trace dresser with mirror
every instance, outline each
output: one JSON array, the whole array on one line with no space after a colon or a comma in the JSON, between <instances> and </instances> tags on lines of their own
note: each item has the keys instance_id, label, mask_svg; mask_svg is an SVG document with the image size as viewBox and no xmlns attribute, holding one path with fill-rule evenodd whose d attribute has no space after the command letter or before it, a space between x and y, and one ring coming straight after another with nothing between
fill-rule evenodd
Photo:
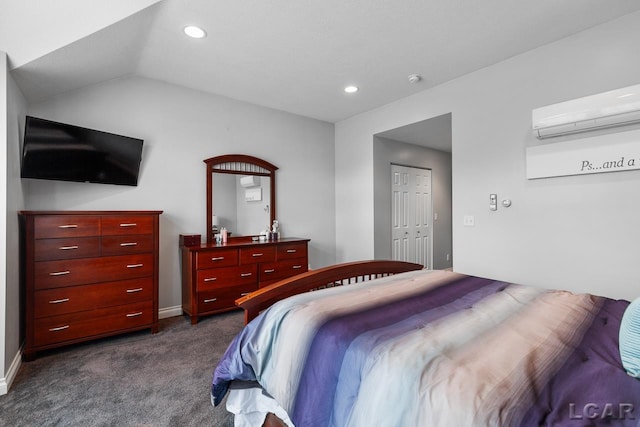
<instances>
[{"instance_id":1,"label":"dresser with mirror","mask_svg":"<svg viewBox=\"0 0 640 427\"><path fill-rule=\"evenodd\" d=\"M206 167L206 234L204 243L195 239L180 238L182 269L182 310L190 317L192 325L197 323L200 317L236 309L235 300L262 287L291 276L308 271L308 239L278 236L272 227L276 218L276 166L259 158L246 155L233 154L214 157L204 160ZM227 237L222 238L223 228Z\"/></svg>"}]
</instances>

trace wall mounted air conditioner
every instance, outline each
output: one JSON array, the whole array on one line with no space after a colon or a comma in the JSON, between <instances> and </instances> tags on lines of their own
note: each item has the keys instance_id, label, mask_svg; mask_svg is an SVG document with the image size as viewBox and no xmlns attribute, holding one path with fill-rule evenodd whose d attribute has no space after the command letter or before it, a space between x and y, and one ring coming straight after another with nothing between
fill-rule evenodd
<instances>
[{"instance_id":1,"label":"wall mounted air conditioner","mask_svg":"<svg viewBox=\"0 0 640 427\"><path fill-rule=\"evenodd\" d=\"M256 187L260 185L260 177L258 176L244 176L240 178L240 185L243 187L247 188Z\"/></svg>"},{"instance_id":2,"label":"wall mounted air conditioner","mask_svg":"<svg viewBox=\"0 0 640 427\"><path fill-rule=\"evenodd\" d=\"M640 84L580 98L535 109L532 112L532 129L535 137L541 139L601 129L640 123Z\"/></svg>"}]
</instances>

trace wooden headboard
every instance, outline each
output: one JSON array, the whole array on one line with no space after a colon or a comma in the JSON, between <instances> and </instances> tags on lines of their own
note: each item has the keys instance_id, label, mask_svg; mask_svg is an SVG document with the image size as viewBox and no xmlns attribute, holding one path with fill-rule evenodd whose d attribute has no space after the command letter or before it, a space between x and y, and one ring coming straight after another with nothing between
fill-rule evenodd
<instances>
[{"instance_id":1,"label":"wooden headboard","mask_svg":"<svg viewBox=\"0 0 640 427\"><path fill-rule=\"evenodd\" d=\"M339 264L309 271L280 281L251 293L236 300L235 305L245 310L245 324L249 322L262 311L278 301L291 296L305 292L329 287L338 286L367 281L377 278L405 272L424 269L422 265L408 262L385 260L373 260L369 261L361 261Z\"/></svg>"}]
</instances>

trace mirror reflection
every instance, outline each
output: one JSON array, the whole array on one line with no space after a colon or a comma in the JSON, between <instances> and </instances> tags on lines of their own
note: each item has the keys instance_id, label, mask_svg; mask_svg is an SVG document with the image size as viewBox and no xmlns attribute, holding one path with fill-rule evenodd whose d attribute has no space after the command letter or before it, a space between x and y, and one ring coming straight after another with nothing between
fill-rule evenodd
<instances>
[{"instance_id":1,"label":"mirror reflection","mask_svg":"<svg viewBox=\"0 0 640 427\"><path fill-rule=\"evenodd\" d=\"M225 227L232 236L251 236L258 235L270 226L270 178L265 176L244 175L220 173L213 173L213 186L212 190L213 204L213 214L212 221L214 228L214 233Z\"/></svg>"}]
</instances>

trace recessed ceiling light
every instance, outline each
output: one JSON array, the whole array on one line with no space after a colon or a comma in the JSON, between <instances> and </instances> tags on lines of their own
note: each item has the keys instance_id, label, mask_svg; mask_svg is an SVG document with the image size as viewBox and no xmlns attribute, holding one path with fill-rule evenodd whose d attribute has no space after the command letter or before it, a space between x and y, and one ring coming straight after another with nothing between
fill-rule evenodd
<instances>
[{"instance_id":1,"label":"recessed ceiling light","mask_svg":"<svg viewBox=\"0 0 640 427\"><path fill-rule=\"evenodd\" d=\"M192 26L188 26L184 27L184 33L190 37L198 39L206 37L206 33L202 28L195 26L190 25Z\"/></svg>"},{"instance_id":2,"label":"recessed ceiling light","mask_svg":"<svg viewBox=\"0 0 640 427\"><path fill-rule=\"evenodd\" d=\"M360 89L356 86L352 86L346 86L344 89L345 92L348 93L354 93L358 91Z\"/></svg>"}]
</instances>

